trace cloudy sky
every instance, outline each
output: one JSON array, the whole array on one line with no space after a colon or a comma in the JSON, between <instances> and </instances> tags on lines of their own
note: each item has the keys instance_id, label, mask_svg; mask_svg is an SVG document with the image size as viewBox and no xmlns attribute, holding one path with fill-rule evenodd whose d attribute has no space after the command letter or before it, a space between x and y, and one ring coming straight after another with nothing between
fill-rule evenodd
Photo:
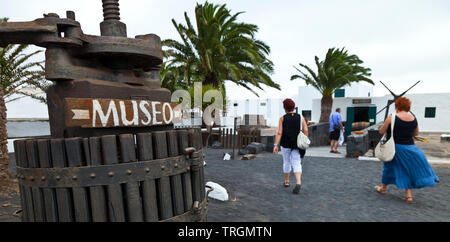
<instances>
[{"instance_id":1,"label":"cloudy sky","mask_svg":"<svg viewBox=\"0 0 450 242\"><path fill-rule=\"evenodd\" d=\"M372 78L376 83L374 88L376 96L388 94L378 81L383 81L396 92L400 93L419 80L423 81L410 92L413 93L450 92L450 1L444 0L308 0L231 0L209 2L224 3L234 12L245 11L238 20L259 25L259 32L257 38L266 42L271 48L270 58L276 66L272 79L281 85L281 91L269 88L259 92L262 98L293 96L297 94L297 87L305 84L301 80L290 81L290 76L296 73L293 66L301 62L308 65L313 65L315 55L322 59L329 47L346 47L351 54L357 54L372 71ZM185 11L193 18L194 4L204 2L199 0L120 0L121 19L127 26L129 38L141 34L155 33L163 39L172 38L178 40L178 36L171 22L172 17L179 22L184 22L183 15ZM99 24L102 20L102 5L100 0L41 0L37 1L25 0L0 0L0 17L9 17L11 21L26 21L41 17L43 13L54 12L65 18L65 10L73 10L85 33L99 35ZM231 84L227 84L229 99L257 98L256 96Z\"/></svg>"}]
</instances>

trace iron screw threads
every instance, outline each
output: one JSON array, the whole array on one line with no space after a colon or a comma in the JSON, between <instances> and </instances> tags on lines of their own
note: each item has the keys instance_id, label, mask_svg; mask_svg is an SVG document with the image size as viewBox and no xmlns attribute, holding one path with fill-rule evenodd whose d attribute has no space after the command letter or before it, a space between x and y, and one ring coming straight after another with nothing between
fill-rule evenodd
<instances>
[{"instance_id":1,"label":"iron screw threads","mask_svg":"<svg viewBox=\"0 0 450 242\"><path fill-rule=\"evenodd\" d=\"M102 0L103 4L103 11L104 21L109 20L120 20L120 16L119 5L118 0Z\"/></svg>"}]
</instances>

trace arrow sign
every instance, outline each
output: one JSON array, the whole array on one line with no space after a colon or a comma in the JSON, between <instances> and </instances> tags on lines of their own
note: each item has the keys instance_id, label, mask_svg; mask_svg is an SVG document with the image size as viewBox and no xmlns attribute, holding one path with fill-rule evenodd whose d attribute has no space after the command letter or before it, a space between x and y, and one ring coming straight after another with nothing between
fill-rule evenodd
<instances>
[{"instance_id":1,"label":"arrow sign","mask_svg":"<svg viewBox=\"0 0 450 242\"><path fill-rule=\"evenodd\" d=\"M77 120L90 119L89 110L77 109L72 109L72 111L74 114L75 115L71 118Z\"/></svg>"}]
</instances>

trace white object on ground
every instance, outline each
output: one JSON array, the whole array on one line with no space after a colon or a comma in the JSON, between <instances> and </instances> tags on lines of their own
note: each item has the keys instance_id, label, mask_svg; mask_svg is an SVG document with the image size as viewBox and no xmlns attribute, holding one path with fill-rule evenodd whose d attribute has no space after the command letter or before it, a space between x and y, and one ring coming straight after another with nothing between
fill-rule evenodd
<instances>
[{"instance_id":1,"label":"white object on ground","mask_svg":"<svg viewBox=\"0 0 450 242\"><path fill-rule=\"evenodd\" d=\"M231 156L230 154L226 153L225 154L223 158L223 160L230 160Z\"/></svg>"},{"instance_id":2,"label":"white object on ground","mask_svg":"<svg viewBox=\"0 0 450 242\"><path fill-rule=\"evenodd\" d=\"M375 157L371 157L359 156L358 159L359 160L375 161L380 161L379 159Z\"/></svg>"},{"instance_id":3,"label":"white object on ground","mask_svg":"<svg viewBox=\"0 0 450 242\"><path fill-rule=\"evenodd\" d=\"M206 183L206 186L209 186L213 188L213 191L210 192L208 196L208 197L222 201L227 201L229 198L228 194L226 189L220 185L216 183L210 181ZM210 190L208 189L210 188L206 188L206 191Z\"/></svg>"}]
</instances>

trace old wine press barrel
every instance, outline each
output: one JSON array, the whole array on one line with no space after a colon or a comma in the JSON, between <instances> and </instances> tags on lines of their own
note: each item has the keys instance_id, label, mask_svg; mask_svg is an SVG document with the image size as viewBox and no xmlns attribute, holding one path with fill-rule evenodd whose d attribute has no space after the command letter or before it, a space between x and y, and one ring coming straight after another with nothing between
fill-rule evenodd
<instances>
[{"instance_id":1,"label":"old wine press barrel","mask_svg":"<svg viewBox=\"0 0 450 242\"><path fill-rule=\"evenodd\" d=\"M102 36L84 35L73 11L67 11L67 18L61 18L55 13L44 14L44 17L30 22L10 22L0 25L0 46L11 44L33 44L46 48L46 78L55 82L46 92L47 93L51 138L19 140L14 141L23 221L84 222L95 221L205 221L207 212L207 198L203 168L204 160L200 129L173 129L173 121L179 114L175 110L168 90L160 87L159 67L162 62L161 40L157 35L151 34L127 38L126 25L120 21L118 0L103 0L104 21L100 24Z\"/></svg>"}]
</instances>

